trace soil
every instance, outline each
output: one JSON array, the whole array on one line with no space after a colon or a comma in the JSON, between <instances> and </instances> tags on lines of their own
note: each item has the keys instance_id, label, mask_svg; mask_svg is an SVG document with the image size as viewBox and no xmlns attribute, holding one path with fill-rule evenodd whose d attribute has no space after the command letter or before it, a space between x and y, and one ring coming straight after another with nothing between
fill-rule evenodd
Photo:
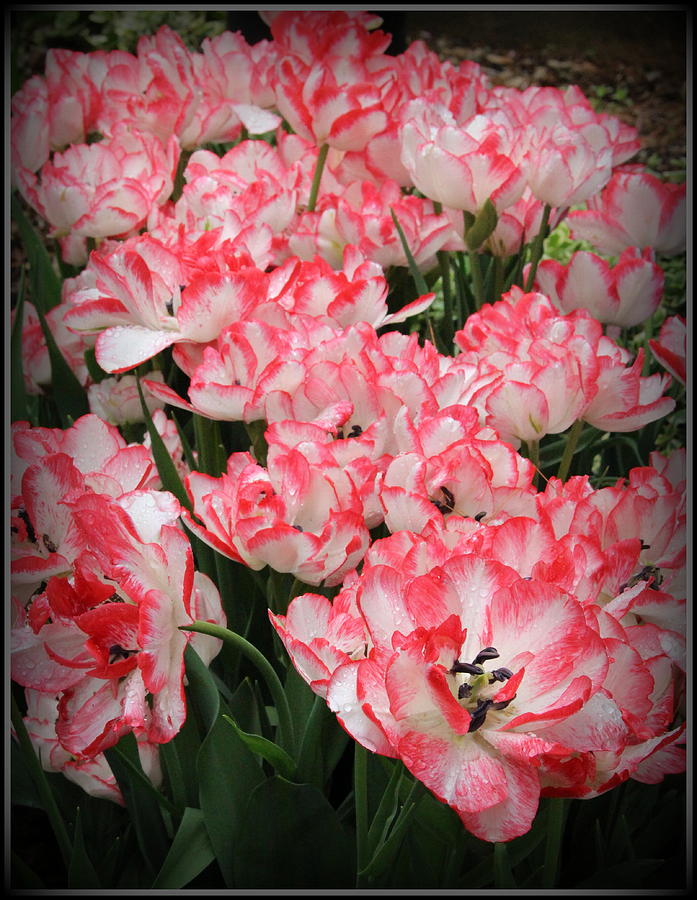
<instances>
[{"instance_id":1,"label":"soil","mask_svg":"<svg viewBox=\"0 0 697 900\"><path fill-rule=\"evenodd\" d=\"M687 60L691 21L684 6L648 11L630 9L609 11L598 6L590 11L548 10L515 11L491 9L479 11L442 10L405 12L403 36L407 43L420 38L441 56L457 64L466 58L480 64L492 82L523 89L531 85L578 85L593 103L637 128L643 146L636 160L667 176L682 170L686 153Z\"/></svg>"}]
</instances>

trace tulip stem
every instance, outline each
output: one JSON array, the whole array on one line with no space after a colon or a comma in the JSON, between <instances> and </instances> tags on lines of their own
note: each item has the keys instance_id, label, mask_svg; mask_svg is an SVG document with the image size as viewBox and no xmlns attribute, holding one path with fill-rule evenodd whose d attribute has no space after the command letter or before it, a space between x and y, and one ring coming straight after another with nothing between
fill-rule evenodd
<instances>
[{"instance_id":1,"label":"tulip stem","mask_svg":"<svg viewBox=\"0 0 697 900\"><path fill-rule=\"evenodd\" d=\"M644 323L644 339L643 343L644 353L641 376L645 377L650 374L652 354L651 348L649 343L653 336L653 316L649 316Z\"/></svg>"},{"instance_id":2,"label":"tulip stem","mask_svg":"<svg viewBox=\"0 0 697 900\"><path fill-rule=\"evenodd\" d=\"M577 419L572 426L567 436L566 442L563 454L557 474L557 478L561 481L565 481L567 477L571 462L577 446L579 438L584 426L584 421L581 419Z\"/></svg>"},{"instance_id":3,"label":"tulip stem","mask_svg":"<svg viewBox=\"0 0 697 900\"><path fill-rule=\"evenodd\" d=\"M530 267L524 288L525 292L530 292L534 283L538 266L542 256L544 241L547 235L549 220L551 212L551 205L545 204L543 211L540 228L531 246L531 256Z\"/></svg>"},{"instance_id":4,"label":"tulip stem","mask_svg":"<svg viewBox=\"0 0 697 900\"><path fill-rule=\"evenodd\" d=\"M173 190L169 200L173 203L176 202L182 194L185 183L185 170L193 151L189 149L182 149L180 155L175 176L173 182Z\"/></svg>"},{"instance_id":5,"label":"tulip stem","mask_svg":"<svg viewBox=\"0 0 697 900\"><path fill-rule=\"evenodd\" d=\"M308 202L307 207L307 212L314 212L319 191L319 187L325 163L329 148L329 144L323 144L320 148L316 163L315 169Z\"/></svg>"},{"instance_id":6,"label":"tulip stem","mask_svg":"<svg viewBox=\"0 0 697 900\"><path fill-rule=\"evenodd\" d=\"M484 287L483 280L481 271L480 258L476 251L468 250L472 283L472 289L475 300L475 306L478 311L485 302Z\"/></svg>"},{"instance_id":7,"label":"tulip stem","mask_svg":"<svg viewBox=\"0 0 697 900\"><path fill-rule=\"evenodd\" d=\"M493 299L496 301L500 300L504 290L504 272L503 259L497 255L493 260L494 272L494 276Z\"/></svg>"},{"instance_id":8,"label":"tulip stem","mask_svg":"<svg viewBox=\"0 0 697 900\"><path fill-rule=\"evenodd\" d=\"M206 634L221 639L241 652L257 669L265 680L271 694L277 712L281 746L294 756L294 735L293 722L289 705L281 682L274 668L257 648L240 635L224 627L208 622L198 620L188 625L180 626L180 630Z\"/></svg>"},{"instance_id":9,"label":"tulip stem","mask_svg":"<svg viewBox=\"0 0 697 900\"><path fill-rule=\"evenodd\" d=\"M533 478L533 486L537 487L538 482L539 466L540 461L539 454L539 441L535 440L530 440L525 442L526 443L528 459L531 461L535 468L535 474Z\"/></svg>"},{"instance_id":10,"label":"tulip stem","mask_svg":"<svg viewBox=\"0 0 697 900\"><path fill-rule=\"evenodd\" d=\"M443 340L449 354L452 353L452 346L454 334L453 321L453 305L450 272L450 257L448 251L438 251L437 256L440 266L444 305L443 332Z\"/></svg>"}]
</instances>

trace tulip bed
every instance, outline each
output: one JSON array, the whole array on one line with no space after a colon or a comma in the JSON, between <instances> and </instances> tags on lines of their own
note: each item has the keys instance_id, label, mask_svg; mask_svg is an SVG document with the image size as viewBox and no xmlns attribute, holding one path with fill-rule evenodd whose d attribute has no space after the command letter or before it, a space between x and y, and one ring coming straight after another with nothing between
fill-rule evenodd
<instances>
[{"instance_id":1,"label":"tulip bed","mask_svg":"<svg viewBox=\"0 0 697 900\"><path fill-rule=\"evenodd\" d=\"M679 887L685 886L686 652L686 311L684 290L685 190L632 161L641 147L635 128L594 107L579 87L495 88L475 62L445 63L420 40L394 55L374 13L345 11L263 12L273 38L254 44L229 31L206 37L194 51L168 25L138 39L136 50L48 51L44 74L32 76L12 97L12 213L26 257L12 313L10 469L13 887L81 889L487 889Z\"/></svg>"}]
</instances>

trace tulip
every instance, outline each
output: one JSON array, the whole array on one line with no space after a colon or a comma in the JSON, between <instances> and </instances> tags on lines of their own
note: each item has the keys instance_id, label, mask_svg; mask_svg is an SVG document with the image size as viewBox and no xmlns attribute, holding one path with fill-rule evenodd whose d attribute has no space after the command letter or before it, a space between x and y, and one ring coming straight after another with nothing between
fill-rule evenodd
<instances>
[{"instance_id":1,"label":"tulip","mask_svg":"<svg viewBox=\"0 0 697 900\"><path fill-rule=\"evenodd\" d=\"M651 249L627 248L612 268L607 261L589 251L579 251L573 254L567 266L549 258L539 264L536 276L537 289L548 296L562 312L568 313L575 309L586 309L601 323L627 328L638 325L653 315L661 302L664 282L663 270L655 263Z\"/></svg>"},{"instance_id":2,"label":"tulip","mask_svg":"<svg viewBox=\"0 0 697 900\"><path fill-rule=\"evenodd\" d=\"M680 316L669 316L661 326L658 338L649 340L649 346L654 356L668 372L684 385L686 381L686 355L687 343L686 320Z\"/></svg>"},{"instance_id":3,"label":"tulip","mask_svg":"<svg viewBox=\"0 0 697 900\"><path fill-rule=\"evenodd\" d=\"M656 252L670 256L685 252L685 185L666 183L645 171L631 167L616 171L604 190L587 201L587 210L573 211L567 216L573 239L587 240L605 254L618 255L628 247L653 248Z\"/></svg>"}]
</instances>

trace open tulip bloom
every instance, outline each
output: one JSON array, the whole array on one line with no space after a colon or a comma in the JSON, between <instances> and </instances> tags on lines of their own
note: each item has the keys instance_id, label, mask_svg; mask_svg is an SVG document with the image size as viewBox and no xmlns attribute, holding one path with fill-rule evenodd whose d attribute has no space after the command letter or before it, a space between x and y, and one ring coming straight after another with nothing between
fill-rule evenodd
<instances>
[{"instance_id":1,"label":"open tulip bloom","mask_svg":"<svg viewBox=\"0 0 697 900\"><path fill-rule=\"evenodd\" d=\"M49 51L45 69L16 92L12 105L13 212L31 265L11 311L10 654L15 802L44 809L64 888L387 888L574 887L595 867L639 864L652 824L677 817L686 763L687 459L684 434L688 322L674 272L685 246L685 186L663 182L631 159L641 146L634 128L594 109L579 88L494 88L476 63L445 64L420 41L394 56L374 14L353 11L263 12L273 39L251 46L238 32L205 39L197 52L166 25L127 51ZM572 252L555 252L565 219L575 242ZM25 887L40 878L20 858Z\"/></svg>"}]
</instances>

